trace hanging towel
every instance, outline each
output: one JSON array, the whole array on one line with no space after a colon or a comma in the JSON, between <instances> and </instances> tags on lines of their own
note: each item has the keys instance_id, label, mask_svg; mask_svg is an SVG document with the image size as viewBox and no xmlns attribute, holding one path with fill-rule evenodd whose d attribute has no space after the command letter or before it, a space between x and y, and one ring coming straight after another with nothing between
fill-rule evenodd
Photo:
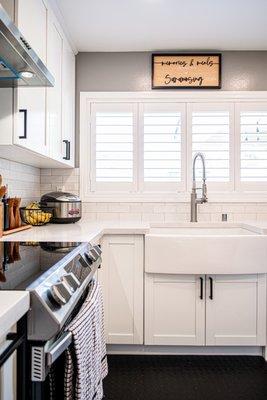
<instances>
[{"instance_id":1,"label":"hanging towel","mask_svg":"<svg viewBox=\"0 0 267 400\"><path fill-rule=\"evenodd\" d=\"M66 353L64 391L65 400L101 400L103 397L103 387L102 382L108 372L104 331L104 321L103 302L101 290L97 281L94 278L90 285L87 297L76 317L68 326L66 330L72 332L73 338L73 347L68 349Z\"/></svg>"}]
</instances>

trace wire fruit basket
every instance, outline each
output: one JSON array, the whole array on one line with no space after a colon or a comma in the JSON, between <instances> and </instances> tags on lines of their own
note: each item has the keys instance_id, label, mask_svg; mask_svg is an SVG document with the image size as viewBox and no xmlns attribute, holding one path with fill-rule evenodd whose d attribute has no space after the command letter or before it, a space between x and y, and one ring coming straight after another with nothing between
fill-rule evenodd
<instances>
[{"instance_id":1,"label":"wire fruit basket","mask_svg":"<svg viewBox=\"0 0 267 400\"><path fill-rule=\"evenodd\" d=\"M41 208L43 209L31 208L22 207L21 206L20 211L21 218L24 223L29 224L35 226L41 226L46 224L49 223L53 215L53 210L50 208Z\"/></svg>"}]
</instances>

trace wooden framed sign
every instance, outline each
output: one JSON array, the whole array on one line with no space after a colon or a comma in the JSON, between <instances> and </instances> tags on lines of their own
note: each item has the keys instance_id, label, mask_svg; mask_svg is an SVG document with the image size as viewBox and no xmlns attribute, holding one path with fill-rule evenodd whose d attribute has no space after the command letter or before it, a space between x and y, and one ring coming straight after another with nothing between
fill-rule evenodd
<instances>
[{"instance_id":1,"label":"wooden framed sign","mask_svg":"<svg viewBox=\"0 0 267 400\"><path fill-rule=\"evenodd\" d=\"M185 89L189 88L198 89L221 89L221 54L217 53L179 53L175 54L173 53L167 54L164 53L160 54L152 54L152 89Z\"/></svg>"}]
</instances>

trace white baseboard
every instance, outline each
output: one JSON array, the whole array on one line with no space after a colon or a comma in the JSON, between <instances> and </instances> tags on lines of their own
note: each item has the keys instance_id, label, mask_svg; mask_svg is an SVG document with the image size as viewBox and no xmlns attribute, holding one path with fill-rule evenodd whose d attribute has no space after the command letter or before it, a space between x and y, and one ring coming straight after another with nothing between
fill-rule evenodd
<instances>
[{"instance_id":1,"label":"white baseboard","mask_svg":"<svg viewBox=\"0 0 267 400\"><path fill-rule=\"evenodd\" d=\"M143 355L238 355L263 356L263 347L255 346L156 346L134 345L116 345L107 345L108 354L120 354Z\"/></svg>"}]
</instances>

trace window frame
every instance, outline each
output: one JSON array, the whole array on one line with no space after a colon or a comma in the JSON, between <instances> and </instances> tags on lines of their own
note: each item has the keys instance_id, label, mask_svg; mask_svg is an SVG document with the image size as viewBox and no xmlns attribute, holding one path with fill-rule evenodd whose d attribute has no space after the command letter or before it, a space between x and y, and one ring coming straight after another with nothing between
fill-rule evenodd
<instances>
[{"instance_id":1,"label":"window frame","mask_svg":"<svg viewBox=\"0 0 267 400\"><path fill-rule=\"evenodd\" d=\"M183 156L186 164L184 171L186 186L180 191L173 192L141 191L140 178L140 171L138 171L138 167L142 153L140 150L141 142L138 134L136 140L136 161L134 165L136 177L136 183L135 192L118 191L115 187L114 191L106 192L93 192L90 190L92 181L91 158L90 154L92 149L91 142L91 107L92 103L135 103L137 108L143 103L186 103L187 108L191 105L197 103L196 107L201 105L201 103L224 104L234 103L235 112L233 125L234 133L230 139L234 139L234 144L230 145L230 174L233 174L230 188L215 187L212 183L208 183L208 197L210 202L267 202L267 185L260 182L246 187L240 185L238 171L237 167L240 162L240 129L237 127L239 123L236 110L237 104L244 106L248 106L252 104L256 107L260 104L267 106L267 91L245 91L241 92L227 91L205 91L201 92L197 91L182 91L176 92L163 90L154 92L80 92L80 101L80 192L82 200L87 202L187 202L190 200L191 182L191 146L188 145L188 139L192 139L188 132L188 109L187 112L187 133L184 142L186 146L186 150ZM83 150L88 148L88 152ZM137 123L140 125L140 119ZM139 111L139 119L141 114Z\"/></svg>"}]
</instances>

